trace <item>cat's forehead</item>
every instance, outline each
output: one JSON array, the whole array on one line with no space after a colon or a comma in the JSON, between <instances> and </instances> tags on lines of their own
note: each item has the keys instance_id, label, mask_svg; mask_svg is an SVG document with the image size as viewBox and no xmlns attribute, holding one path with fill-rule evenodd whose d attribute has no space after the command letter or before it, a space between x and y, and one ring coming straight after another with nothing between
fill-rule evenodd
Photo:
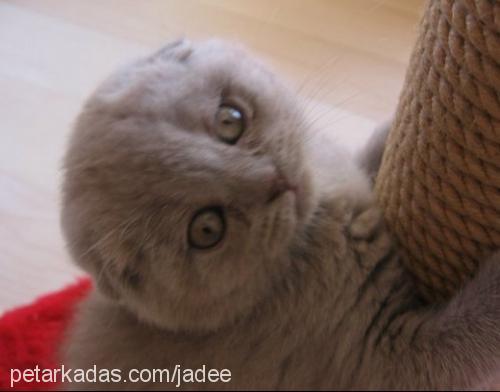
<instances>
[{"instance_id":1,"label":"cat's forehead","mask_svg":"<svg viewBox=\"0 0 500 392\"><path fill-rule=\"evenodd\" d=\"M110 113L119 113L123 116L132 115L167 118L176 124L199 126L196 122L202 117L211 118L219 105L228 98L242 98L252 112L258 111L262 119L271 113L274 120L287 115L290 111L294 112L295 101L289 89L277 79L267 66L263 64L243 48L223 41L211 40L200 43L184 43L180 45L168 45L150 56L127 67L118 72L105 82L93 97L93 103Z\"/></svg>"},{"instance_id":2,"label":"cat's forehead","mask_svg":"<svg viewBox=\"0 0 500 392\"><path fill-rule=\"evenodd\" d=\"M232 89L250 96L258 96L262 99L273 97L281 93L281 87L268 66L264 65L245 49L237 45L218 40L211 40L196 44L188 42L170 49L172 53L160 51L159 57L152 67L151 74L153 83L164 81L180 87L170 90L179 93L192 91L201 94L203 89L210 93L224 89Z\"/></svg>"},{"instance_id":3,"label":"cat's forehead","mask_svg":"<svg viewBox=\"0 0 500 392\"><path fill-rule=\"evenodd\" d=\"M251 83L257 81L268 82L274 78L268 67L262 63L254 56L245 49L240 46L222 41L212 40L200 44L194 45L190 56L185 59L186 64L191 65L194 71L215 75L222 74L229 78L248 78Z\"/></svg>"},{"instance_id":4,"label":"cat's forehead","mask_svg":"<svg viewBox=\"0 0 500 392\"><path fill-rule=\"evenodd\" d=\"M206 95L208 99L215 95L229 92L246 96L254 100L258 99L263 100L274 98L281 93L280 87L272 73L253 56L241 47L221 41L213 40L197 44L190 44L190 52L179 59L169 59L159 62L159 78L179 87L171 92L178 95L187 94L195 94Z\"/></svg>"}]
</instances>

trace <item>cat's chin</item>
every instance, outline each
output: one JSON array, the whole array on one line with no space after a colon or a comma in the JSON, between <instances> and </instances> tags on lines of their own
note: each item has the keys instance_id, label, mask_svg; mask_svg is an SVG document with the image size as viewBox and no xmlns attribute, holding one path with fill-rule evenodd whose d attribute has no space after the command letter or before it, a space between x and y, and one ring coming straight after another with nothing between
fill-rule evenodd
<instances>
[{"instance_id":1,"label":"cat's chin","mask_svg":"<svg viewBox=\"0 0 500 392\"><path fill-rule=\"evenodd\" d=\"M172 312L163 312L152 315L143 310L129 304L121 306L140 323L171 333L198 336L206 336L234 326L241 322L243 322L251 315L256 304L251 301L245 300L246 304L240 307L235 307L228 301L224 301L216 308L211 308L195 307ZM252 299L252 294L248 296Z\"/></svg>"}]
</instances>

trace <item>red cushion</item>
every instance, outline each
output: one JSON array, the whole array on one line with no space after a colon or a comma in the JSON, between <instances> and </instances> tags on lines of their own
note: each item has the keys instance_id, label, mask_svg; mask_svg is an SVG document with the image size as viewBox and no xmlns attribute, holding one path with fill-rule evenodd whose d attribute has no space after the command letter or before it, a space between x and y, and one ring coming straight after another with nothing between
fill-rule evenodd
<instances>
[{"instance_id":1,"label":"red cushion","mask_svg":"<svg viewBox=\"0 0 500 392\"><path fill-rule=\"evenodd\" d=\"M42 297L31 304L7 312L0 317L0 390L9 390L11 386L11 369L19 369L22 373L23 369L34 369L37 365L41 369L52 369L61 365L57 354L66 328L74 313L75 306L86 296L92 286L89 279L82 279L77 283L62 290ZM28 382L20 381L14 385L13 390L40 390L55 389L58 383Z\"/></svg>"}]
</instances>

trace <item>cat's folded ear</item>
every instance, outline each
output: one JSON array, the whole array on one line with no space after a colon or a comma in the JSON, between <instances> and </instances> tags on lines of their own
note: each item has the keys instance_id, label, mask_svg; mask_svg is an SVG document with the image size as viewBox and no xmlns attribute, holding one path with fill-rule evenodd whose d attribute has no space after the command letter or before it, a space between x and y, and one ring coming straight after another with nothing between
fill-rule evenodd
<instances>
[{"instance_id":1,"label":"cat's folded ear","mask_svg":"<svg viewBox=\"0 0 500 392\"><path fill-rule=\"evenodd\" d=\"M167 44L161 48L150 57L153 59L169 59L173 60L182 61L186 60L192 52L193 48L192 42L185 38L181 38Z\"/></svg>"}]
</instances>

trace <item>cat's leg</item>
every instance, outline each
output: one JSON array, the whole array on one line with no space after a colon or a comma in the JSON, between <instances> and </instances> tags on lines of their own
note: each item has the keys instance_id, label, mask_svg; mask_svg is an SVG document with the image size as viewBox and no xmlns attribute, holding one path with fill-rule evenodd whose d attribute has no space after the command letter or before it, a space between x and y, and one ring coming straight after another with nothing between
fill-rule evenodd
<instances>
[{"instance_id":1,"label":"cat's leg","mask_svg":"<svg viewBox=\"0 0 500 392\"><path fill-rule=\"evenodd\" d=\"M399 379L390 387L404 388L457 389L485 387L500 369L500 251L497 251L483 266L475 278L445 306L428 310L415 316L398 339L399 350L393 351L393 356L389 362L393 373ZM391 336L391 331L383 331L387 336Z\"/></svg>"}]
</instances>

